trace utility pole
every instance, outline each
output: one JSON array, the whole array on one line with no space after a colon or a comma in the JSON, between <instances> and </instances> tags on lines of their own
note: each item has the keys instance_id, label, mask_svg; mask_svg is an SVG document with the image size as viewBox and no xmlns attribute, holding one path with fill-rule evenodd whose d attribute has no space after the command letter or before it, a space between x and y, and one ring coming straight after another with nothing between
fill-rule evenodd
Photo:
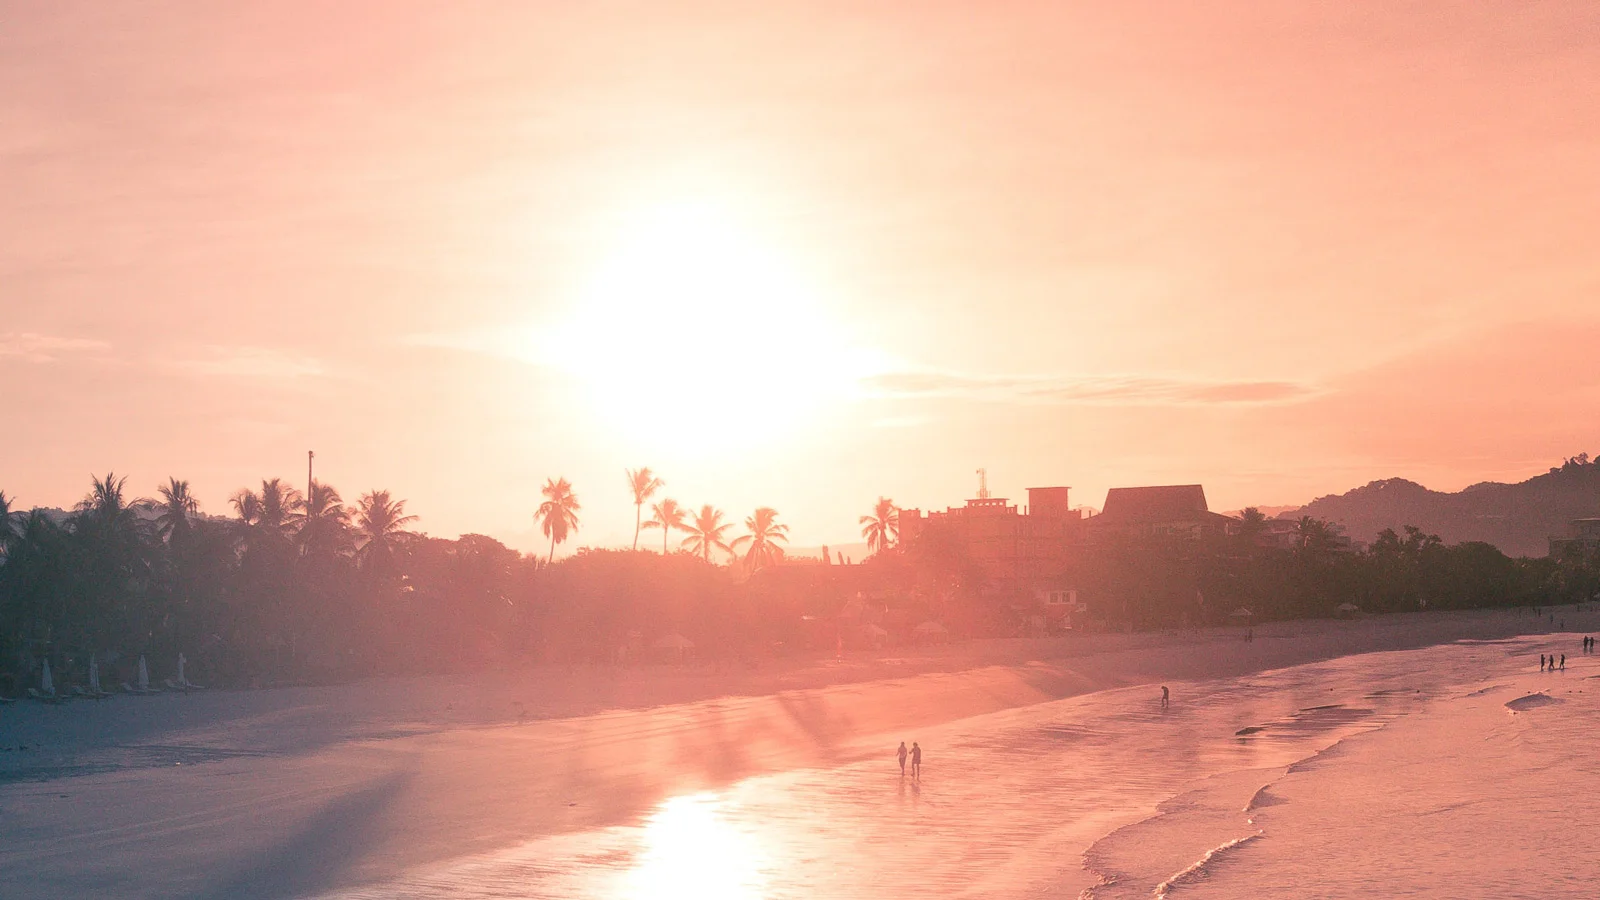
<instances>
[{"instance_id":1,"label":"utility pole","mask_svg":"<svg viewBox=\"0 0 1600 900\"><path fill-rule=\"evenodd\" d=\"M314 451L308 450L308 486L305 499L309 509L312 498L313 474L313 469Z\"/></svg>"},{"instance_id":2,"label":"utility pole","mask_svg":"<svg viewBox=\"0 0 1600 900\"><path fill-rule=\"evenodd\" d=\"M978 496L979 499L987 499L991 496L987 486L986 469L980 467L977 471L980 481Z\"/></svg>"}]
</instances>

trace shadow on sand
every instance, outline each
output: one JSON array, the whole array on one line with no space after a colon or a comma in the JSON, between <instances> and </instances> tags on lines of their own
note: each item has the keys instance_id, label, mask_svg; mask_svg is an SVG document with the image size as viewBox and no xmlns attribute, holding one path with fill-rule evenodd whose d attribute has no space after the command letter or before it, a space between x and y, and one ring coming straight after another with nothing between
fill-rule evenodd
<instances>
[{"instance_id":1,"label":"shadow on sand","mask_svg":"<svg viewBox=\"0 0 1600 900\"><path fill-rule=\"evenodd\" d=\"M376 845L383 831L381 824L384 812L410 780L410 773L393 773L362 789L331 801L278 846L259 855L246 866L205 887L194 896L203 900L271 900L312 894L338 887L350 864L365 857L365 852Z\"/></svg>"}]
</instances>

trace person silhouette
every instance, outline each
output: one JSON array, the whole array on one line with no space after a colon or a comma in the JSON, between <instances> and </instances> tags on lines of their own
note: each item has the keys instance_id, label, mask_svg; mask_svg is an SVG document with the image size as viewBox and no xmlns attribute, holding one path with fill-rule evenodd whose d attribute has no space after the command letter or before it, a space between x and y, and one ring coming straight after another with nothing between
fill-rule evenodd
<instances>
[{"instance_id":1,"label":"person silhouette","mask_svg":"<svg viewBox=\"0 0 1600 900\"><path fill-rule=\"evenodd\" d=\"M1560 657L1560 668L1563 672L1565 668L1565 654L1563 653Z\"/></svg>"},{"instance_id":2,"label":"person silhouette","mask_svg":"<svg viewBox=\"0 0 1600 900\"><path fill-rule=\"evenodd\" d=\"M1169 689L1166 685L1161 686L1161 708L1168 708L1170 696Z\"/></svg>"},{"instance_id":3,"label":"person silhouette","mask_svg":"<svg viewBox=\"0 0 1600 900\"><path fill-rule=\"evenodd\" d=\"M907 748L903 740L899 745L897 752L897 756L902 776L906 775L906 768L908 752Z\"/></svg>"},{"instance_id":4,"label":"person silhouette","mask_svg":"<svg viewBox=\"0 0 1600 900\"><path fill-rule=\"evenodd\" d=\"M922 751L918 743L914 741L910 753L913 778L920 779L920 770L922 758Z\"/></svg>"},{"instance_id":5,"label":"person silhouette","mask_svg":"<svg viewBox=\"0 0 1600 900\"><path fill-rule=\"evenodd\" d=\"M1545 671L1546 667L1546 656L1541 653L1540 660L1540 670L1541 672Z\"/></svg>"}]
</instances>

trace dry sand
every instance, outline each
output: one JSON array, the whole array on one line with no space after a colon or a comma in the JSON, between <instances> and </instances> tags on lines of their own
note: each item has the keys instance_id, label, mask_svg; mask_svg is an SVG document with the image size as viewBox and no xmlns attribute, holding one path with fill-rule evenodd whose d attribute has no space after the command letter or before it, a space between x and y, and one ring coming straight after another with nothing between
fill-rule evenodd
<instances>
[{"instance_id":1,"label":"dry sand","mask_svg":"<svg viewBox=\"0 0 1600 900\"><path fill-rule=\"evenodd\" d=\"M56 706L17 704L0 709L0 747L29 747L0 753L0 896L22 898L100 893L131 897L281 897L384 878L421 866L524 842L534 836L628 821L667 796L771 771L859 759L893 749L888 735L1011 707L1127 685L1227 677L1356 653L1542 631L1549 622L1510 611L1397 615L1349 621L1302 621L1258 626L1250 644L1239 629L964 643L912 654L879 654L732 674L664 667L626 670L534 670L466 676L382 679L334 687L131 697ZM1563 611L1569 628L1596 628L1600 615Z\"/></svg>"}]
</instances>

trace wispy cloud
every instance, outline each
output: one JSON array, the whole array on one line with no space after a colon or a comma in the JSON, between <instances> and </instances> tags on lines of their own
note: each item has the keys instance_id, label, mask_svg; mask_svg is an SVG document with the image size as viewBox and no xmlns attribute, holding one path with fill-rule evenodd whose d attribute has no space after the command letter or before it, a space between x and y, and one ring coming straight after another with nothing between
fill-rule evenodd
<instances>
[{"instance_id":1,"label":"wispy cloud","mask_svg":"<svg viewBox=\"0 0 1600 900\"><path fill-rule=\"evenodd\" d=\"M866 380L867 391L881 397L962 399L985 402L1031 404L1176 405L1279 404L1303 400L1320 392L1316 387L1296 382L1273 380L1210 380L1138 375L1104 376L977 376L929 370L884 373Z\"/></svg>"},{"instance_id":2,"label":"wispy cloud","mask_svg":"<svg viewBox=\"0 0 1600 900\"><path fill-rule=\"evenodd\" d=\"M179 360L175 364L185 371L206 376L290 380L325 376L331 373L325 363L315 358L270 348L254 347L228 347L214 346L207 349L204 355L196 358Z\"/></svg>"},{"instance_id":3,"label":"wispy cloud","mask_svg":"<svg viewBox=\"0 0 1600 900\"><path fill-rule=\"evenodd\" d=\"M47 363L56 361L67 355L90 353L109 349L109 344L103 341L79 338L71 338L28 332L10 332L0 334L0 358L16 359L34 363Z\"/></svg>"}]
</instances>

